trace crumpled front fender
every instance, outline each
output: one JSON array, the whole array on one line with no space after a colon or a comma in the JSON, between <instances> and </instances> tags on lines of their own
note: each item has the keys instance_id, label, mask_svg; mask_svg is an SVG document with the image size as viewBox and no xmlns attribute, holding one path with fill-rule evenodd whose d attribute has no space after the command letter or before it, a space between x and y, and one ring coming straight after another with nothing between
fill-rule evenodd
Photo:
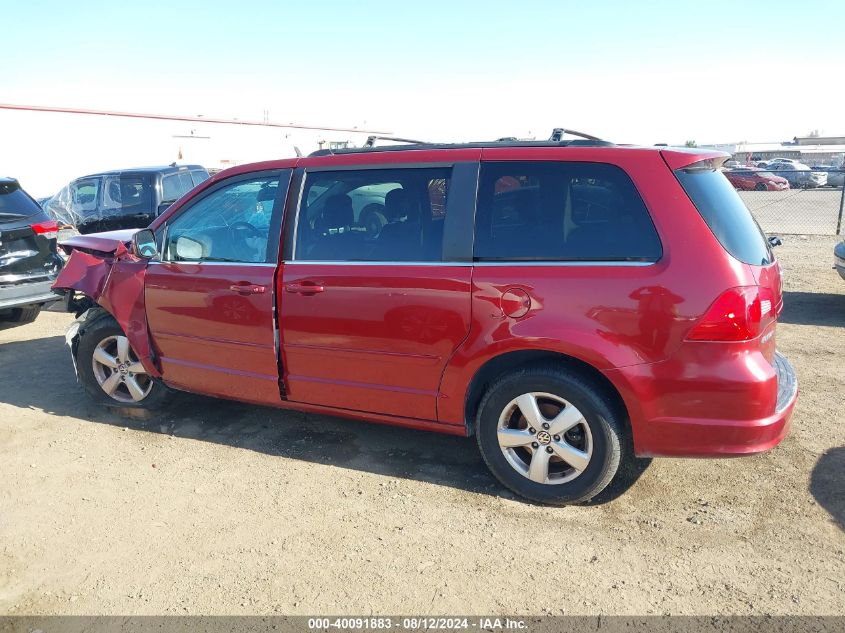
<instances>
[{"instance_id":1,"label":"crumpled front fender","mask_svg":"<svg viewBox=\"0 0 845 633\"><path fill-rule=\"evenodd\" d=\"M147 324L144 297L144 280L148 261L130 254L122 240L115 239L112 252L78 250L82 248L90 248L89 244L75 244L76 237L62 244L65 249L72 249L69 260L52 286L54 290L77 291L89 297L112 315L126 335L132 347L148 374L159 378L161 374L156 364Z\"/></svg>"}]
</instances>

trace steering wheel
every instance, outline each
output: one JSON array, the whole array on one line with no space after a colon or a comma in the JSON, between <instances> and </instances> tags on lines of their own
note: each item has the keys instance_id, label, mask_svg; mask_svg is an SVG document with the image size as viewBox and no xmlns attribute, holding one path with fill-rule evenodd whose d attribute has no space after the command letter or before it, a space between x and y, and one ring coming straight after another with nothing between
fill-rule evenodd
<instances>
[{"instance_id":1,"label":"steering wheel","mask_svg":"<svg viewBox=\"0 0 845 633\"><path fill-rule=\"evenodd\" d=\"M247 239L253 237L260 238L266 240L266 237L264 233L248 222L239 221L232 224L228 227L232 240L233 244L237 250L249 255L249 258L245 258L246 261L251 261L251 257L255 256L257 248L251 247Z\"/></svg>"}]
</instances>

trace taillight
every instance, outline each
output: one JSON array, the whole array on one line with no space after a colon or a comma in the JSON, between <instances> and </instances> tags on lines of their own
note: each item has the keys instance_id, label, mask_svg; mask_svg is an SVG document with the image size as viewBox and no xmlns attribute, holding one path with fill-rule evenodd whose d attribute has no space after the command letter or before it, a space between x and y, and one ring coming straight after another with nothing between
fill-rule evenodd
<instances>
[{"instance_id":1,"label":"taillight","mask_svg":"<svg viewBox=\"0 0 845 633\"><path fill-rule=\"evenodd\" d=\"M54 221L50 220L30 225L35 234L40 235L48 239L56 239L58 235L58 224Z\"/></svg>"},{"instance_id":2,"label":"taillight","mask_svg":"<svg viewBox=\"0 0 845 633\"><path fill-rule=\"evenodd\" d=\"M726 291L716 299L698 323L691 329L686 338L692 341L744 341L756 338L777 317L774 313L774 296L771 289L756 286L735 287Z\"/></svg>"}]
</instances>

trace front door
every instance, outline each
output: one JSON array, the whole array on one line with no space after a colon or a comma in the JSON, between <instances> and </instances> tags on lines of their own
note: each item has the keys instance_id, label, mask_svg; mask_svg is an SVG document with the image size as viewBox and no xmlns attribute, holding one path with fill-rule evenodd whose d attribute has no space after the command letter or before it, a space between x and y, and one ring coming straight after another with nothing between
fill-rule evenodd
<instances>
[{"instance_id":1,"label":"front door","mask_svg":"<svg viewBox=\"0 0 845 633\"><path fill-rule=\"evenodd\" d=\"M145 277L145 298L149 330L161 364L163 381L173 387L211 395L273 405L280 401L277 356L274 291L281 217L291 172L283 170L238 176L223 181L186 207L159 229L160 261L151 262Z\"/></svg>"},{"instance_id":2,"label":"front door","mask_svg":"<svg viewBox=\"0 0 845 633\"><path fill-rule=\"evenodd\" d=\"M472 208L460 208L452 196L453 166L443 167L306 171L291 254L284 263L278 291L282 332L282 357L288 398L295 402L436 421L439 381L447 361L468 335L470 326L471 241L463 262L451 256L449 236L455 231L450 220L471 219ZM471 240L471 230L462 233ZM468 170L474 178L476 166ZM474 195L474 181L468 189Z\"/></svg>"}]
</instances>

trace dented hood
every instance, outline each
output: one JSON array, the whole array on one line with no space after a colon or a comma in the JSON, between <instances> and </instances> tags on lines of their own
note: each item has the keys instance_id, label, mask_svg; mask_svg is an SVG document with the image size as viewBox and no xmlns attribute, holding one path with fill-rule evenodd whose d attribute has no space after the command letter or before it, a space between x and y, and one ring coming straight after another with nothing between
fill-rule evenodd
<instances>
[{"instance_id":1,"label":"dented hood","mask_svg":"<svg viewBox=\"0 0 845 633\"><path fill-rule=\"evenodd\" d=\"M121 230L83 235L77 235L62 241L59 245L68 255L75 249L90 251L117 256L124 254L135 233L142 229L126 229Z\"/></svg>"}]
</instances>

